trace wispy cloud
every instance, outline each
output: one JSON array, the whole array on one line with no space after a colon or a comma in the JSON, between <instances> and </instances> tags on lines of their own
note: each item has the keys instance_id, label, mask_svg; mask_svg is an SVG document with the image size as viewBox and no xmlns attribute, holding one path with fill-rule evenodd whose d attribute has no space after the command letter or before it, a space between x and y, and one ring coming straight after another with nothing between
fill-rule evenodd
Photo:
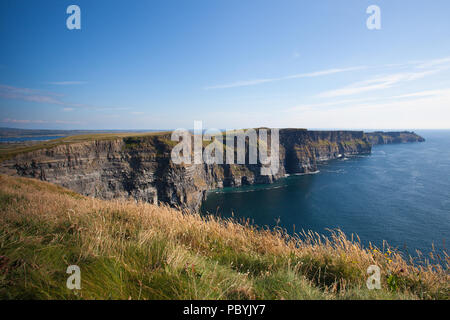
<instances>
[{"instance_id":1,"label":"wispy cloud","mask_svg":"<svg viewBox=\"0 0 450 320\"><path fill-rule=\"evenodd\" d=\"M0 97L8 99L15 99L34 102L43 103L55 104L60 105L64 105L66 104L57 98L61 95L50 92L46 92L33 89L16 87L5 85L0 85Z\"/></svg>"},{"instance_id":2,"label":"wispy cloud","mask_svg":"<svg viewBox=\"0 0 450 320\"><path fill-rule=\"evenodd\" d=\"M46 82L46 84L55 85L63 86L72 85L80 85L88 83L84 81L60 81L58 82Z\"/></svg>"},{"instance_id":3,"label":"wispy cloud","mask_svg":"<svg viewBox=\"0 0 450 320\"><path fill-rule=\"evenodd\" d=\"M403 82L407 82L417 80L436 73L442 71L442 69L437 69L435 70L430 70L418 72L412 72L396 73L384 76L380 76L367 80L353 83L353 84L341 88L323 92L318 95L319 98L331 98L343 96L356 95L361 93L365 93L371 91L385 89L393 87L393 86Z\"/></svg>"},{"instance_id":4,"label":"wispy cloud","mask_svg":"<svg viewBox=\"0 0 450 320\"><path fill-rule=\"evenodd\" d=\"M367 128L377 129L396 128L449 128L450 109L448 107L450 104L450 87L445 89L418 91L388 97L346 100L336 101L336 107L333 102L308 105L309 108L301 109L288 109L287 116L283 116L284 121L283 126L301 126L321 128L336 128L337 124L341 128L352 128L356 129ZM388 118L385 114L389 114Z\"/></svg>"},{"instance_id":5,"label":"wispy cloud","mask_svg":"<svg viewBox=\"0 0 450 320\"><path fill-rule=\"evenodd\" d=\"M6 118L1 121L4 123L24 124L83 124L86 122L76 121L56 120L48 121L48 120L28 119L16 119Z\"/></svg>"},{"instance_id":6,"label":"wispy cloud","mask_svg":"<svg viewBox=\"0 0 450 320\"><path fill-rule=\"evenodd\" d=\"M410 60L405 62L399 63L386 64L383 66L389 68L396 67L407 67L417 69L428 69L434 67L448 65L450 64L450 57L445 57L443 58L434 59L422 60Z\"/></svg>"},{"instance_id":7,"label":"wispy cloud","mask_svg":"<svg viewBox=\"0 0 450 320\"><path fill-rule=\"evenodd\" d=\"M73 111L73 109L87 109L100 111L111 110L127 110L130 108L116 107L103 107L90 105L86 104L70 103L62 100L62 95L57 93L27 88L23 88L0 84L0 98L19 100L31 102L49 104L63 106L63 111Z\"/></svg>"},{"instance_id":8,"label":"wispy cloud","mask_svg":"<svg viewBox=\"0 0 450 320\"><path fill-rule=\"evenodd\" d=\"M444 57L446 58L442 58L425 61L419 62L417 64L417 68L429 68L439 66L446 65L450 64L450 57Z\"/></svg>"},{"instance_id":9,"label":"wispy cloud","mask_svg":"<svg viewBox=\"0 0 450 320\"><path fill-rule=\"evenodd\" d=\"M321 103L301 104L293 107L291 107L285 110L286 112L299 111L303 111L316 109L328 107L334 107L342 105L346 105L359 102L367 101L367 99L344 99L346 100L341 100L325 102Z\"/></svg>"},{"instance_id":10,"label":"wispy cloud","mask_svg":"<svg viewBox=\"0 0 450 320\"><path fill-rule=\"evenodd\" d=\"M412 101L417 98L418 99L424 98L437 97L450 96L450 88L444 88L446 89L428 90L411 92L400 95L381 97L370 97L355 99L333 100L333 101L317 103L306 104L302 104L283 110L286 112L300 112L316 110L327 110L332 109L337 107L346 109L345 108L353 106L364 106L369 104L373 105L377 103L389 103L405 101L405 100Z\"/></svg>"},{"instance_id":11,"label":"wispy cloud","mask_svg":"<svg viewBox=\"0 0 450 320\"><path fill-rule=\"evenodd\" d=\"M399 95L393 97L391 98L399 99L410 98L423 97L427 97L443 95L449 95L450 93L450 87L446 89L430 90L420 91Z\"/></svg>"},{"instance_id":12,"label":"wispy cloud","mask_svg":"<svg viewBox=\"0 0 450 320\"><path fill-rule=\"evenodd\" d=\"M238 87L251 86L266 83L274 82L293 79L317 77L339 73L359 70L367 68L364 66L358 66L360 67L342 68L337 68L307 73L296 74L292 75L275 78L268 78L239 81L232 83L219 85L209 86L203 88L207 90L216 89L222 89Z\"/></svg>"},{"instance_id":13,"label":"wispy cloud","mask_svg":"<svg viewBox=\"0 0 450 320\"><path fill-rule=\"evenodd\" d=\"M379 75L363 81L355 82L349 85L336 89L326 91L319 94L315 97L324 98L331 98L355 95L372 91L391 88L397 85L421 79L441 72L450 69L450 56L438 59L409 61L404 63L396 64L387 64L381 67L384 68L408 68L409 70L402 72L398 72L383 75ZM369 67L373 69L377 67Z\"/></svg>"},{"instance_id":14,"label":"wispy cloud","mask_svg":"<svg viewBox=\"0 0 450 320\"><path fill-rule=\"evenodd\" d=\"M39 120L19 119L14 119L6 118L1 121L4 123L10 123L23 124L40 123L45 123L45 121L43 120Z\"/></svg>"}]
</instances>

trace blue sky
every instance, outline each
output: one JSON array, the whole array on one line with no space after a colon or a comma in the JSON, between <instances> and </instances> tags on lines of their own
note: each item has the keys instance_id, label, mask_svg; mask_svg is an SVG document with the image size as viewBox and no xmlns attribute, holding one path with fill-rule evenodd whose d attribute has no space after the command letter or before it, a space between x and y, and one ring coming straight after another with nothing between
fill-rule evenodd
<instances>
[{"instance_id":1,"label":"blue sky","mask_svg":"<svg viewBox=\"0 0 450 320\"><path fill-rule=\"evenodd\" d=\"M192 128L194 120L202 120L204 127L231 128L266 126L270 127L415 129L422 128L450 128L450 2L446 0L421 1L413 0L348 0L344 1L328 0L306 1L281 0L109 1L100 0L30 1L2 0L0 6L0 126L26 128L98 129L153 129ZM66 7L76 3L81 9L81 30L68 30L66 26ZM381 30L368 30L366 8L377 4L381 10Z\"/></svg>"}]
</instances>

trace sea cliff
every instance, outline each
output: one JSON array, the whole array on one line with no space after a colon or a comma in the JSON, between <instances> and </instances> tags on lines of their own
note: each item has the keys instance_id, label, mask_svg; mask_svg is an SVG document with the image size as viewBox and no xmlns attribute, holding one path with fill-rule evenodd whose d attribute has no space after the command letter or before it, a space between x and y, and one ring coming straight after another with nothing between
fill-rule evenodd
<instances>
[{"instance_id":1,"label":"sea cliff","mask_svg":"<svg viewBox=\"0 0 450 320\"><path fill-rule=\"evenodd\" d=\"M84 195L107 199L129 197L151 203L163 203L197 211L207 191L211 189L249 184L271 183L289 174L316 172L318 163L345 156L371 153L372 144L378 135L367 135L361 131L309 131L305 129L280 129L279 134L280 147L279 154L279 170L271 175L260 175L261 164L236 165L232 164L174 164L171 160L171 152L176 142L170 140L170 133L166 133L111 139L95 139L73 143L62 144L18 154L0 163L0 172L12 175L36 178L63 186ZM396 141L395 139L383 142Z\"/></svg>"}]
</instances>

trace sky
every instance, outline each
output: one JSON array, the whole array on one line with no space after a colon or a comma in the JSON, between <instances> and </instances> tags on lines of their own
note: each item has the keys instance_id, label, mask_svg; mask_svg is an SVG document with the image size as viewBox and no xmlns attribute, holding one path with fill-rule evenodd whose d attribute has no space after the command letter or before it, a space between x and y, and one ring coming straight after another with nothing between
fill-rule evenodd
<instances>
[{"instance_id":1,"label":"sky","mask_svg":"<svg viewBox=\"0 0 450 320\"><path fill-rule=\"evenodd\" d=\"M192 128L195 120L203 121L203 128L289 127L342 129L450 129L450 2L446 0L348 0L344 1L328 0L307 1L295 0L158 0L146 1L66 0L50 1L1 0L0 5L0 127L48 129L161 129ZM66 25L68 6L74 4L81 8L81 30L69 30ZM366 11L371 4L380 7L381 30L368 30L366 23L370 15Z\"/></svg>"}]
</instances>

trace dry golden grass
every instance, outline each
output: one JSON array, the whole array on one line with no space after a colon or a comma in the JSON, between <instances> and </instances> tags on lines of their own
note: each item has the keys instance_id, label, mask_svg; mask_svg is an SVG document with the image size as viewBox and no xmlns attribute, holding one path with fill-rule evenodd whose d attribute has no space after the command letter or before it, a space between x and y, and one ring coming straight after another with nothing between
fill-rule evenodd
<instances>
[{"instance_id":1,"label":"dry golden grass","mask_svg":"<svg viewBox=\"0 0 450 320\"><path fill-rule=\"evenodd\" d=\"M54 185L34 180L0 175L0 298L67 299L81 298L86 299L356 299L449 299L448 256L431 258L441 258L440 264L435 260L423 260L421 265L414 265L390 249L363 248L357 239L348 239L341 231L333 231L329 237L309 232L292 237L280 229L262 230L245 223L219 219L211 216L206 217L176 209L123 199L107 201L85 197ZM82 273L82 289L78 292L65 289L65 269L70 264L80 265ZM366 283L368 266L374 264L381 268L382 290L367 290Z\"/></svg>"}]
</instances>

